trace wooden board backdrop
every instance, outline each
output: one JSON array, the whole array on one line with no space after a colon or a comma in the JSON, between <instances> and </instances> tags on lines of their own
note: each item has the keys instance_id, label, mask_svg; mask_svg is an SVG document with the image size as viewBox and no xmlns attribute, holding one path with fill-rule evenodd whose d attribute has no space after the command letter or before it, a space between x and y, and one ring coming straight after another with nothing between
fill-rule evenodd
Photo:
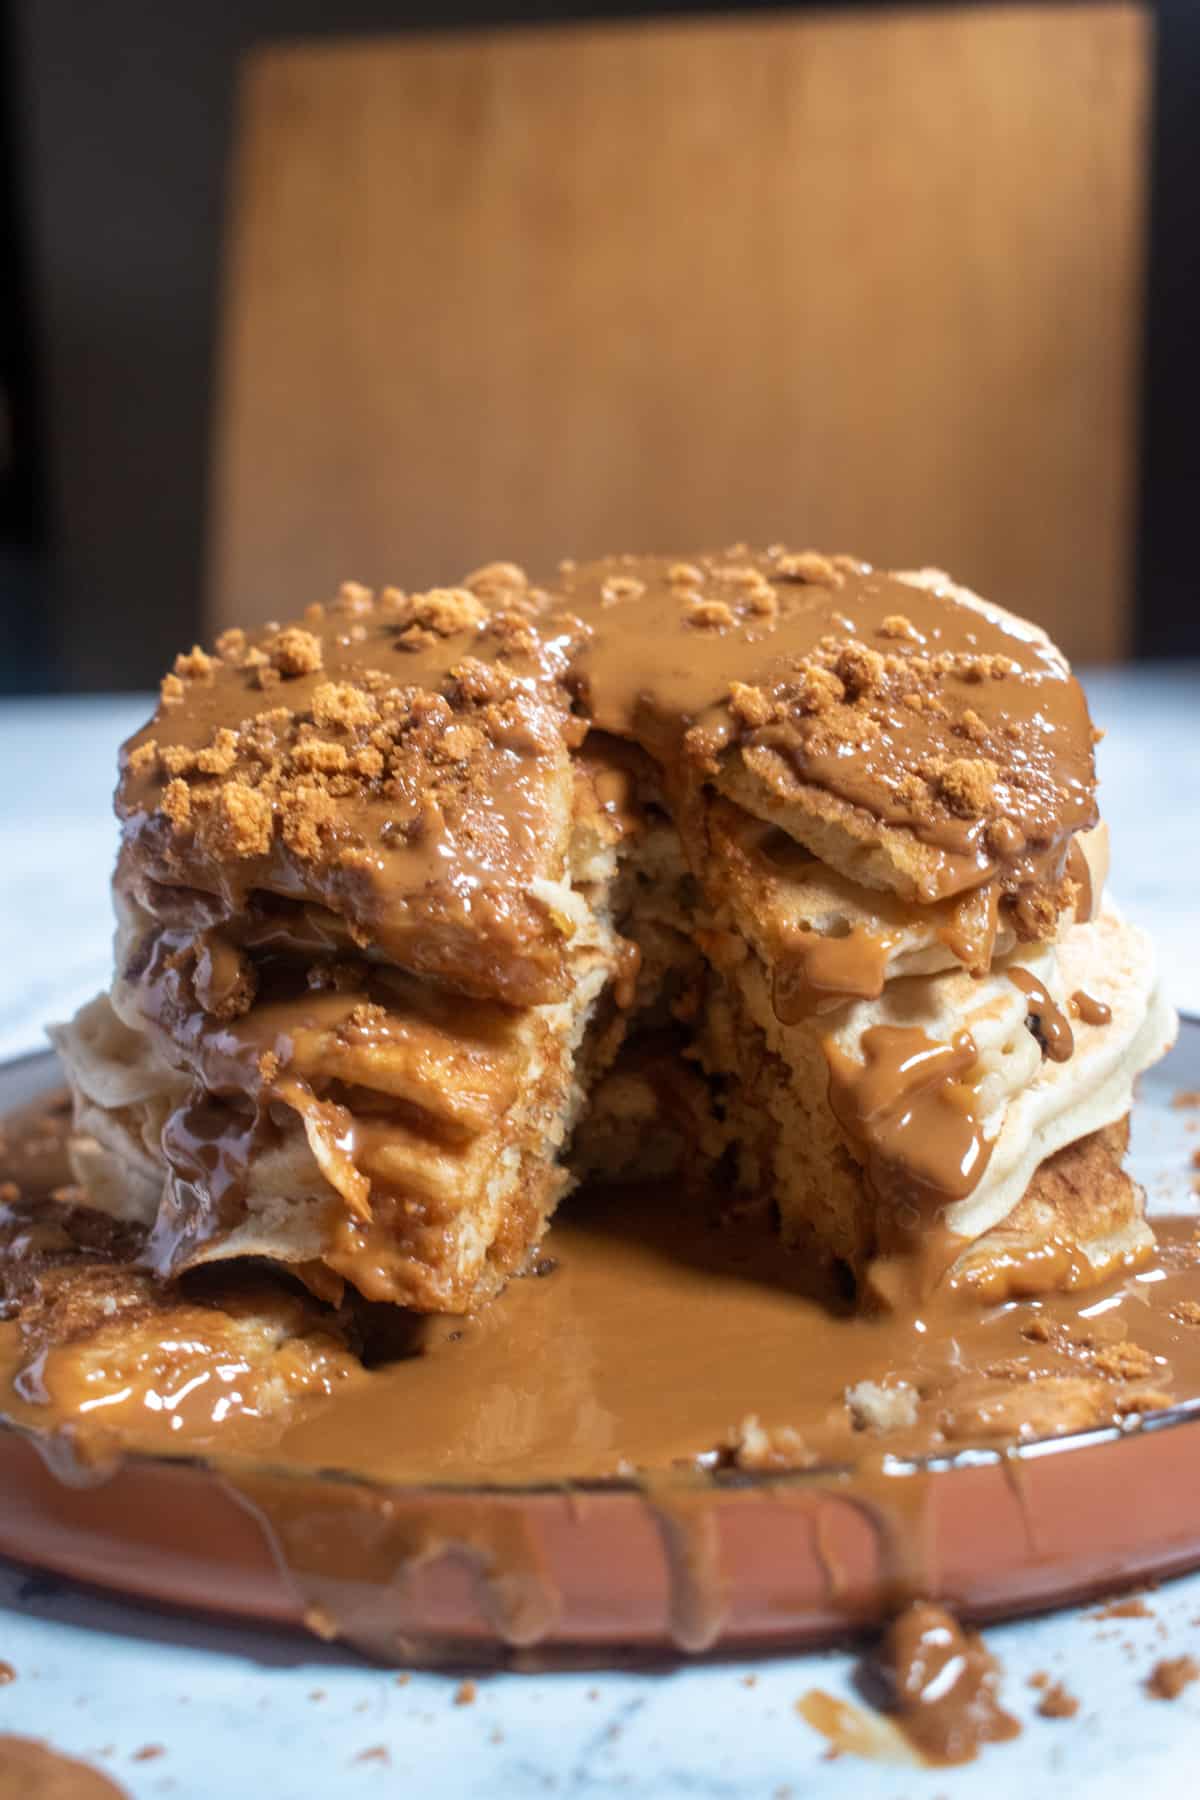
<instances>
[{"instance_id":1,"label":"wooden board backdrop","mask_svg":"<svg viewBox=\"0 0 1200 1800\"><path fill-rule=\"evenodd\" d=\"M1125 647L1130 599L1150 24L1140 7L1074 6L774 16L264 47L244 66L233 174L218 429L210 624L293 613L346 577L411 585L449 580L495 556L546 568L562 554L715 545L737 537L854 549L883 565L937 561L986 593L1040 618L1079 658L1111 658Z\"/></svg>"}]
</instances>

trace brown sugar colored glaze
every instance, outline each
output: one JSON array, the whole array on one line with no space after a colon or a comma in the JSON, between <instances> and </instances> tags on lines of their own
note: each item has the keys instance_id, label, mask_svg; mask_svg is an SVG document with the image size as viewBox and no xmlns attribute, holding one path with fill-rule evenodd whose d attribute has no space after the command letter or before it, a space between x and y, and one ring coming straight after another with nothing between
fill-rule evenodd
<instances>
[{"instance_id":1,"label":"brown sugar colored glaze","mask_svg":"<svg viewBox=\"0 0 1200 1800\"><path fill-rule=\"evenodd\" d=\"M777 1205L785 1239L846 1270L876 1305L923 1292L1012 1214L1042 1159L1123 1117L1133 1076L1167 1042L1166 1012L1127 927L1097 907L1086 839L1096 825L1092 729L1081 690L1044 634L933 574L892 577L847 556L740 547L694 558L617 557L561 569L540 585L511 564L490 564L453 588L375 594L349 583L329 606L178 658L153 719L122 750L116 975L111 993L58 1035L77 1100L80 1181L92 1199L149 1226L143 1259L163 1277L223 1256L262 1255L291 1265L327 1299L348 1283L367 1299L456 1314L477 1307L523 1267L578 1173L633 1180L673 1165L701 1182L720 1169L750 1200ZM1138 988L1103 1050L1075 1047L1056 973L1059 939L1090 974L1136 964ZM1150 1242L1133 1189L1108 1251L1088 1258L1082 1209L1075 1208L1071 1279L1095 1279ZM1043 1085L1037 1126L1004 1123ZM1058 1086L1042 1082L1047 1058L1065 1068ZM1035 1232L1062 1237L1044 1206Z\"/></svg>"},{"instance_id":2,"label":"brown sugar colored glaze","mask_svg":"<svg viewBox=\"0 0 1200 1800\"><path fill-rule=\"evenodd\" d=\"M790 956L776 970L772 993L772 1006L779 1023L789 1025L843 1003L848 998L878 998L885 986L888 958L895 940L885 932L872 933L858 926L844 937L825 937L812 933L802 934L795 942Z\"/></svg>"},{"instance_id":3,"label":"brown sugar colored glaze","mask_svg":"<svg viewBox=\"0 0 1200 1800\"><path fill-rule=\"evenodd\" d=\"M946 1611L923 1600L903 1608L859 1665L855 1680L871 1711L817 1689L808 1690L796 1703L796 1712L827 1741L830 1755L850 1754L876 1761L932 1767L954 1766L974 1760L987 1743L1009 1740L1020 1733L1019 1722L999 1705L1000 1667L977 1632L967 1629Z\"/></svg>"},{"instance_id":4,"label":"brown sugar colored glaze","mask_svg":"<svg viewBox=\"0 0 1200 1800\"><path fill-rule=\"evenodd\" d=\"M941 591L915 588L852 561L780 554L678 563L665 558L616 558L567 570L549 588L531 588L515 569L477 584L494 609L467 587L417 597L345 591L340 608L283 632L225 636L222 656L180 658L154 720L127 745L117 806L142 868L225 894L263 887L337 898L399 958L402 925L453 924L485 894L498 910L481 921L506 946L537 921L505 906L523 893L554 827L539 789L544 762L572 738L569 716L643 745L668 772L712 761L732 745L762 754L768 793L785 780L774 765L879 822L908 828L940 854L928 879L942 893L976 885L996 873L1011 892L1029 883L1057 891L1073 834L1096 823L1092 730L1080 688L1042 635L995 611L969 610ZM468 783L458 779L462 761L477 763Z\"/></svg>"},{"instance_id":5,"label":"brown sugar colored glaze","mask_svg":"<svg viewBox=\"0 0 1200 1800\"><path fill-rule=\"evenodd\" d=\"M713 774L730 747L740 747L769 803L805 786L821 789L853 816L911 831L935 853L915 888L923 900L975 886L996 873L1009 892L1028 884L1057 890L1072 835L1096 823L1092 729L1081 690L1042 635L997 611L969 611L943 591L916 588L849 558L734 551L681 564L665 558L611 559L564 574L560 601L586 628L572 671L589 717L604 730L638 739L668 767L680 758Z\"/></svg>"},{"instance_id":6,"label":"brown sugar colored glaze","mask_svg":"<svg viewBox=\"0 0 1200 1800\"><path fill-rule=\"evenodd\" d=\"M1103 1025L1111 1022L1111 1008L1104 1002L1098 1001L1081 989L1072 994L1071 1003L1072 1011L1088 1025Z\"/></svg>"},{"instance_id":7,"label":"brown sugar colored glaze","mask_svg":"<svg viewBox=\"0 0 1200 1800\"><path fill-rule=\"evenodd\" d=\"M866 1697L884 1713L892 1716L926 1763L951 1766L974 1759L983 1743L1007 1740L1019 1734L1019 1723L998 1704L999 1666L977 1633L964 1628L943 1609L918 1601L899 1614L886 1631L875 1653L863 1663L858 1679Z\"/></svg>"},{"instance_id":8,"label":"brown sugar colored glaze","mask_svg":"<svg viewBox=\"0 0 1200 1800\"><path fill-rule=\"evenodd\" d=\"M1010 978L1026 996L1031 1026L1048 1057L1054 1062L1068 1062L1073 1054L1074 1040L1069 1021L1040 982L1025 969L1015 968L1009 972ZM1090 1019L1084 1006L1078 1006L1078 1016L1093 1024L1106 1022L1094 1005Z\"/></svg>"}]
</instances>

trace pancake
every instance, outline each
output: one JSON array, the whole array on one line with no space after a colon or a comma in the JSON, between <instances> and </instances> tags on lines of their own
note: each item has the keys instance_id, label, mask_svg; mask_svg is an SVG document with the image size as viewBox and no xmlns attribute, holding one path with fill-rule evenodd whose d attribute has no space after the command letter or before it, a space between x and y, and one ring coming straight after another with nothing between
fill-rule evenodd
<instances>
[{"instance_id":1,"label":"pancake","mask_svg":"<svg viewBox=\"0 0 1200 1800\"><path fill-rule=\"evenodd\" d=\"M615 968L609 933L578 931L572 954L573 987L563 1001L523 1009L454 993L362 956L269 967L247 1012L222 1020L197 1002L195 940L186 930L164 931L123 899L117 948L128 974L54 1035L76 1092L76 1173L97 1206L152 1228L143 1258L163 1276L199 1263L250 1255L324 1268L326 1292L346 1278L368 1299L395 1299L430 1310L458 1310L494 1291L520 1265L569 1179L557 1160L582 1102L583 1035Z\"/></svg>"},{"instance_id":2,"label":"pancake","mask_svg":"<svg viewBox=\"0 0 1200 1800\"><path fill-rule=\"evenodd\" d=\"M364 1374L353 1324L259 1268L228 1270L218 1286L200 1277L187 1292L163 1286L133 1265L136 1228L91 1220L70 1191L52 1211L31 1195L0 1207L0 1328L11 1371L11 1400L30 1421L53 1413L78 1425L118 1434L136 1420L144 1436L148 1422L159 1448L186 1437L188 1452L206 1441L219 1442L221 1421L230 1417L246 1446L271 1443L285 1423Z\"/></svg>"},{"instance_id":3,"label":"pancake","mask_svg":"<svg viewBox=\"0 0 1200 1800\"><path fill-rule=\"evenodd\" d=\"M929 570L889 577L852 558L738 546L717 555L569 563L541 585L504 563L423 595L346 586L331 605L178 659L153 720L122 750L113 988L54 1034L75 1096L75 1171L93 1207L144 1228L140 1262L161 1275L247 1255L290 1267L315 1291L450 1313L472 1311L530 1262L553 1210L581 1174L613 1179L672 1171L717 1184L729 1204L773 1207L785 1239L846 1272L866 1303L895 1305L948 1279L996 1294L1035 1275L1080 1285L1147 1251L1140 1195L1119 1169L1133 1078L1168 1046L1173 1028L1146 940L1102 898L1108 853L1095 802L1092 722L1065 660L1041 631ZM1058 1157L1084 1142L1103 1182L1063 1181ZM1090 996L1092 1021L1071 1014L1074 993Z\"/></svg>"}]
</instances>

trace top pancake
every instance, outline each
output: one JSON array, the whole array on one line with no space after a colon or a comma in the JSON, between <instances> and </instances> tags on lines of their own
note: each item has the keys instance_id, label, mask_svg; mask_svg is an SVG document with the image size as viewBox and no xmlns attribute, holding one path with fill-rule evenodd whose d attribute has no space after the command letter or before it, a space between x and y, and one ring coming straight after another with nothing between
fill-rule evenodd
<instances>
[{"instance_id":1,"label":"top pancake","mask_svg":"<svg viewBox=\"0 0 1200 1800\"><path fill-rule=\"evenodd\" d=\"M636 737L668 765L681 745L691 773L711 780L745 809L771 821L848 878L924 904L977 886L995 876L1005 891L1056 892L1070 836L1095 824L1093 738L1086 702L1064 659L1043 632L929 570L891 577L851 558L738 549L681 563L664 558L608 559L562 577L563 603L583 619L588 638L572 664L589 717L612 733Z\"/></svg>"},{"instance_id":2,"label":"top pancake","mask_svg":"<svg viewBox=\"0 0 1200 1800\"><path fill-rule=\"evenodd\" d=\"M311 607L300 625L224 634L213 657L197 650L178 660L153 721L125 747L117 802L125 837L117 878L151 914L216 922L276 896L282 931L345 930L358 946L457 990L528 1005L562 994L571 917L561 900L573 817L572 759L590 727L638 742L661 767L663 788L688 841L685 816L706 787L715 786L856 882L921 906L989 884L1011 903L1021 936L1047 936L1074 893L1063 873L1072 836L1096 822L1091 726L1081 691L1045 634L933 574L887 577L850 558L737 547L714 556L615 558L562 570L541 589L510 564L489 565L459 587L415 595L346 587L331 608Z\"/></svg>"},{"instance_id":3,"label":"top pancake","mask_svg":"<svg viewBox=\"0 0 1200 1800\"><path fill-rule=\"evenodd\" d=\"M314 938L336 943L339 932L400 966L465 992L527 1004L562 996L564 930L539 886L562 879L572 808L568 702L542 638L516 609L489 608L468 590L439 590L412 598L387 589L379 598L350 585L329 610L315 606L300 626L224 634L214 658L197 651L176 660L154 719L124 747L116 807L125 827L117 879L149 914L169 924L210 925L262 911L262 895L280 897L259 931L261 941L312 952Z\"/></svg>"}]
</instances>

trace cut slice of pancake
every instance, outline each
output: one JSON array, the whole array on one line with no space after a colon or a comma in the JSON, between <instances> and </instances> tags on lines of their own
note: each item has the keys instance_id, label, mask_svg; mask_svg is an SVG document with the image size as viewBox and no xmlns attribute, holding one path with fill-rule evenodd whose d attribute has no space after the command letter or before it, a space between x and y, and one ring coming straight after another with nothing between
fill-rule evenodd
<instances>
[{"instance_id":1,"label":"cut slice of pancake","mask_svg":"<svg viewBox=\"0 0 1200 1800\"><path fill-rule=\"evenodd\" d=\"M721 745L716 775L718 786L747 811L775 825L838 873L856 883L924 904L977 886L982 870L1013 861L1002 882L1023 882L1043 840L1055 842L1065 802L1082 798L1088 768L1071 769L1062 743L1042 729L1038 709L1056 689L1071 700L1081 755L1085 710L1064 658L1041 630L951 582L941 570L898 573L890 590L897 610L885 620L872 645L851 635L819 644L815 655L734 696L736 733L732 746ZM979 615L961 648L942 648L939 609L948 603L959 612ZM846 624L855 627L855 594L846 593ZM1090 824L1082 807L1075 815L1077 830ZM904 756L893 756L897 738L904 742Z\"/></svg>"},{"instance_id":2,"label":"cut slice of pancake","mask_svg":"<svg viewBox=\"0 0 1200 1800\"><path fill-rule=\"evenodd\" d=\"M164 1275L213 1259L257 1255L296 1265L318 1264L368 1297L434 1310L463 1310L491 1294L522 1263L569 1178L558 1160L582 1101L589 1024L614 973L612 934L598 928L587 948L576 938L570 994L564 1001L524 1009L453 994L366 958L258 965L255 1002L237 1018L207 1014L196 999L197 944L181 931L165 932L125 903L120 938L137 970L54 1035L76 1093L75 1170L99 1207L152 1226L146 1258Z\"/></svg>"},{"instance_id":3,"label":"cut slice of pancake","mask_svg":"<svg viewBox=\"0 0 1200 1800\"><path fill-rule=\"evenodd\" d=\"M124 748L117 804L124 837L116 884L168 923L180 900L215 923L234 920L268 895L281 940L295 921L302 939L332 922L334 934L455 990L520 1003L562 997L568 980L556 891L565 874L572 810L568 701L555 675L561 658L519 611L490 609L465 588L408 597L387 590L378 600L350 585L327 614L247 641L243 633L226 633L216 657L197 650L177 661L154 720Z\"/></svg>"},{"instance_id":4,"label":"cut slice of pancake","mask_svg":"<svg viewBox=\"0 0 1200 1800\"><path fill-rule=\"evenodd\" d=\"M715 972L694 1048L707 1081L677 1073L678 1042L619 1059L594 1098L579 1148L585 1169L641 1178L701 1160L744 1194L771 1200L786 1238L851 1271L862 1293L891 1304L901 1298L898 1281L915 1297L946 1276L998 1297L1057 1271L1066 1286L1101 1280L1121 1261L1135 1260L1153 1244L1140 1189L1120 1169L1124 1137L1135 1077L1169 1048L1175 1019L1158 986L1148 939L1121 920L1110 904L1097 922L1068 930L1054 970L1050 945L1016 954L981 982L960 971L894 981L878 1001L848 1002L832 1013L783 1024L775 1012L771 966L757 955L743 956ZM848 1129L830 1097L830 1053L852 1072L864 1069L863 1044L878 1029L945 1049L963 1029L971 1035L969 1078L946 1103L984 1167L957 1200L927 1180L928 1167L900 1137L882 1141L894 1158L872 1155L880 1139ZM1073 1017L1074 1054L1061 1064L1044 1055L1026 993L1012 982L1008 969L1036 969L1067 1009L1066 982L1112 1009L1103 1027ZM1079 1142L1097 1145L1090 1167L1103 1166L1105 1178L1072 1191L1043 1177L1063 1149ZM917 1134L937 1131L937 1085L895 1108Z\"/></svg>"}]
</instances>

